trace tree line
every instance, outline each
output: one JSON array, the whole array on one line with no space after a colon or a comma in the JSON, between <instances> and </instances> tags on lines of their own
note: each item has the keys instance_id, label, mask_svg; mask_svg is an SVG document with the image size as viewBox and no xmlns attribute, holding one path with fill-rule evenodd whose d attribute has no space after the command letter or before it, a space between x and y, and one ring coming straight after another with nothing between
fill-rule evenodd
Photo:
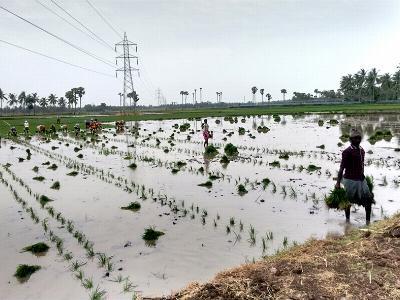
<instances>
[{"instance_id":1,"label":"tree line","mask_svg":"<svg viewBox=\"0 0 400 300\"><path fill-rule=\"evenodd\" d=\"M76 107L79 99L79 108L82 109L82 98L85 94L85 89L82 87L76 87L78 88L73 88L65 93L65 97L58 97L53 93L46 97L39 97L37 93L31 93L27 94L24 90L19 94L11 93L7 94L0 89L0 98L1 110L3 110L3 103L5 100L9 108L22 111L32 111L35 115L36 108L39 107L43 109L48 108L56 108L65 109L68 105L68 108L73 108L76 114Z\"/></svg>"}]
</instances>

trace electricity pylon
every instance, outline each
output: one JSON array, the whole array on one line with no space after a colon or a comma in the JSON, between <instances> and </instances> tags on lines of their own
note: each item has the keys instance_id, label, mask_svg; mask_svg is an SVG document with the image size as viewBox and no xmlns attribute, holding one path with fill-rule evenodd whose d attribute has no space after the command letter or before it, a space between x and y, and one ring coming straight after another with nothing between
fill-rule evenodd
<instances>
[{"instance_id":1,"label":"electricity pylon","mask_svg":"<svg viewBox=\"0 0 400 300\"><path fill-rule=\"evenodd\" d=\"M126 32L125 31L123 41L119 42L120 43L115 44L115 51L117 51L117 47L122 46L123 50L123 54L116 57L116 65L118 65L118 59L123 59L123 67L116 69L116 77L118 72L124 72L123 89L123 106L125 111L126 101L127 95L129 89L132 93L134 90L132 75L132 70L139 73L139 69L131 66L131 59L136 59L136 67L138 64L138 57L130 54L130 47L135 46L135 53L137 53L137 44L130 42L127 38ZM136 101L134 101L134 112L136 109Z\"/></svg>"}]
</instances>

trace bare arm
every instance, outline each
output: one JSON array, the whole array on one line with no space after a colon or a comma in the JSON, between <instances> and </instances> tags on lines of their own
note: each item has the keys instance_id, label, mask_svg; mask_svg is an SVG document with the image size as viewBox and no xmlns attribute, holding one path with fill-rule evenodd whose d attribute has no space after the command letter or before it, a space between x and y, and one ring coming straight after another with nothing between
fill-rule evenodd
<instances>
[{"instance_id":1,"label":"bare arm","mask_svg":"<svg viewBox=\"0 0 400 300\"><path fill-rule=\"evenodd\" d=\"M342 158L339 171L338 173L337 180L335 187L338 188L340 188L340 184L342 179L343 179L343 174L344 170L346 167L346 163L348 159L347 153L345 152L342 153Z\"/></svg>"}]
</instances>

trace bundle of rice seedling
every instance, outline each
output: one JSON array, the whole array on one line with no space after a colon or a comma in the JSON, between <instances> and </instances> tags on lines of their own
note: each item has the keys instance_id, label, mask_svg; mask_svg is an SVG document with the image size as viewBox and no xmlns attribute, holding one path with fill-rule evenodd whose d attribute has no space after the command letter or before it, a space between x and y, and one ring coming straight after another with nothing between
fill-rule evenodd
<instances>
[{"instance_id":1,"label":"bundle of rice seedling","mask_svg":"<svg viewBox=\"0 0 400 300\"><path fill-rule=\"evenodd\" d=\"M373 177L371 176L366 176L365 178L368 186L371 193L373 192L374 183L373 182Z\"/></svg>"},{"instance_id":2,"label":"bundle of rice seedling","mask_svg":"<svg viewBox=\"0 0 400 300\"><path fill-rule=\"evenodd\" d=\"M212 145L210 145L206 147L204 155L208 157L213 157L217 155L218 154L218 150Z\"/></svg>"},{"instance_id":3,"label":"bundle of rice seedling","mask_svg":"<svg viewBox=\"0 0 400 300\"><path fill-rule=\"evenodd\" d=\"M229 143L225 146L224 151L227 156L235 156L239 154L237 147L230 143Z\"/></svg>"},{"instance_id":4,"label":"bundle of rice seedling","mask_svg":"<svg viewBox=\"0 0 400 300\"><path fill-rule=\"evenodd\" d=\"M347 199L345 190L342 188L336 189L336 188L331 191L329 195L325 197L325 202L329 209L339 209L343 210L351 206L351 204L348 199Z\"/></svg>"}]
</instances>

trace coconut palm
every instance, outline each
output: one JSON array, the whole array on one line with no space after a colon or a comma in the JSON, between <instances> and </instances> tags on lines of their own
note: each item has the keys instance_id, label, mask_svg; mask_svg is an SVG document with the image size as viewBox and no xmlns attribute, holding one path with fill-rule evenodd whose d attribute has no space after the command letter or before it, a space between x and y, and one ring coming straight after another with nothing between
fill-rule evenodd
<instances>
[{"instance_id":1,"label":"coconut palm","mask_svg":"<svg viewBox=\"0 0 400 300\"><path fill-rule=\"evenodd\" d=\"M267 92L266 97L268 101L269 104L270 102L270 101L272 98L272 96L268 93Z\"/></svg>"},{"instance_id":2,"label":"coconut palm","mask_svg":"<svg viewBox=\"0 0 400 300\"><path fill-rule=\"evenodd\" d=\"M1 88L0 91L0 104L1 102L0 109L2 112L3 108L3 101L6 100L7 100L7 98L5 94L2 90Z\"/></svg>"},{"instance_id":3,"label":"coconut palm","mask_svg":"<svg viewBox=\"0 0 400 300\"><path fill-rule=\"evenodd\" d=\"M367 90L371 93L368 95L372 95L372 100L376 100L375 97L375 92L378 75L376 68L372 68L368 73L365 82Z\"/></svg>"},{"instance_id":4,"label":"coconut palm","mask_svg":"<svg viewBox=\"0 0 400 300\"><path fill-rule=\"evenodd\" d=\"M400 94L400 66L399 69L393 74L392 79L394 87L394 92L396 101L397 100L399 100Z\"/></svg>"},{"instance_id":5,"label":"coconut palm","mask_svg":"<svg viewBox=\"0 0 400 300\"><path fill-rule=\"evenodd\" d=\"M255 94L257 93L258 89L256 86L253 86L251 89L251 91L253 95L253 102L255 103L256 102L256 98Z\"/></svg>"},{"instance_id":6,"label":"coconut palm","mask_svg":"<svg viewBox=\"0 0 400 300\"><path fill-rule=\"evenodd\" d=\"M79 108L81 111L81 100L83 96L84 94L85 96L85 89L83 87L79 87L75 89L75 93L79 98Z\"/></svg>"},{"instance_id":7,"label":"coconut palm","mask_svg":"<svg viewBox=\"0 0 400 300\"><path fill-rule=\"evenodd\" d=\"M185 100L185 104L187 104L187 97L189 94L189 92L187 91L184 92Z\"/></svg>"},{"instance_id":8,"label":"coconut palm","mask_svg":"<svg viewBox=\"0 0 400 300\"><path fill-rule=\"evenodd\" d=\"M21 108L24 108L26 104L26 95L25 91L23 91L19 94L18 98L18 102Z\"/></svg>"},{"instance_id":9,"label":"coconut palm","mask_svg":"<svg viewBox=\"0 0 400 300\"><path fill-rule=\"evenodd\" d=\"M261 89L259 90L261 95L262 95L262 102L263 104L264 90L265 89Z\"/></svg>"},{"instance_id":10,"label":"coconut palm","mask_svg":"<svg viewBox=\"0 0 400 300\"><path fill-rule=\"evenodd\" d=\"M366 73L365 69L361 69L358 73L354 74L355 85L357 94L358 96L358 100L360 100L361 102L363 93L365 87Z\"/></svg>"},{"instance_id":11,"label":"coconut palm","mask_svg":"<svg viewBox=\"0 0 400 300\"><path fill-rule=\"evenodd\" d=\"M46 98L44 97L43 97L39 100L38 104L39 102L39 105L43 108L47 107L48 103Z\"/></svg>"},{"instance_id":12,"label":"coconut palm","mask_svg":"<svg viewBox=\"0 0 400 300\"><path fill-rule=\"evenodd\" d=\"M61 108L65 108L66 106L66 102L64 98L65 97L60 97L58 100L58 106Z\"/></svg>"},{"instance_id":13,"label":"coconut palm","mask_svg":"<svg viewBox=\"0 0 400 300\"><path fill-rule=\"evenodd\" d=\"M377 81L381 84L381 88L382 94L385 98L384 100L392 99L391 98L391 88L393 87L393 83L391 79L391 75L388 73L386 73L379 77L379 81Z\"/></svg>"},{"instance_id":14,"label":"coconut palm","mask_svg":"<svg viewBox=\"0 0 400 300\"><path fill-rule=\"evenodd\" d=\"M12 93L9 93L8 98L8 104L10 107L14 107L13 106L18 104L18 102L16 94Z\"/></svg>"},{"instance_id":15,"label":"coconut palm","mask_svg":"<svg viewBox=\"0 0 400 300\"><path fill-rule=\"evenodd\" d=\"M342 77L340 83L340 89L343 93L345 97L346 98L350 99L353 97L355 89L355 82L352 74L349 74Z\"/></svg>"},{"instance_id":16,"label":"coconut palm","mask_svg":"<svg viewBox=\"0 0 400 300\"><path fill-rule=\"evenodd\" d=\"M317 99L318 95L319 94L321 93L318 89L314 89L315 96Z\"/></svg>"},{"instance_id":17,"label":"coconut palm","mask_svg":"<svg viewBox=\"0 0 400 300\"><path fill-rule=\"evenodd\" d=\"M185 91L180 91L180 93L182 100L182 106L184 103L184 99Z\"/></svg>"},{"instance_id":18,"label":"coconut palm","mask_svg":"<svg viewBox=\"0 0 400 300\"><path fill-rule=\"evenodd\" d=\"M33 110L33 114L35 115L35 111L36 103L38 103L39 100L37 96L37 93L31 93L33 94L29 94L24 98L24 102L28 110Z\"/></svg>"},{"instance_id":19,"label":"coconut palm","mask_svg":"<svg viewBox=\"0 0 400 300\"><path fill-rule=\"evenodd\" d=\"M50 94L48 98L48 102L51 106L55 107L57 103L57 96L53 94Z\"/></svg>"},{"instance_id":20,"label":"coconut palm","mask_svg":"<svg viewBox=\"0 0 400 300\"><path fill-rule=\"evenodd\" d=\"M65 97L67 98L68 103L68 107L75 106L76 108L76 103L77 101L75 93L75 91L76 90L72 89L70 90L65 93ZM74 113L75 115L75 110Z\"/></svg>"},{"instance_id":21,"label":"coconut palm","mask_svg":"<svg viewBox=\"0 0 400 300\"><path fill-rule=\"evenodd\" d=\"M287 90L285 89L281 89L280 93L281 92L283 96L283 101L285 101L285 95L287 92Z\"/></svg>"}]
</instances>

